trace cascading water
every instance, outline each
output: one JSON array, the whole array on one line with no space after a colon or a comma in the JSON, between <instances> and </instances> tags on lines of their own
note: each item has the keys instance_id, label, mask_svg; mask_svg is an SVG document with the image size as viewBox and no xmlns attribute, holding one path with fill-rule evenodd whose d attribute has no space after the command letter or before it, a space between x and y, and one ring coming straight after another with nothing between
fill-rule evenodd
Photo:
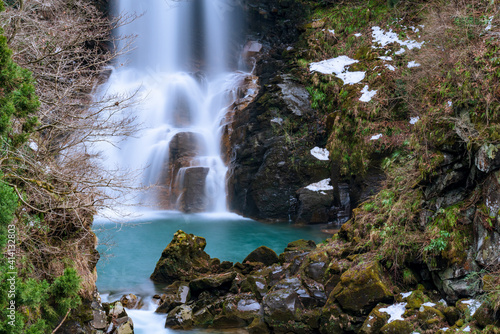
<instances>
[{"instance_id":1,"label":"cascading water","mask_svg":"<svg viewBox=\"0 0 500 334\"><path fill-rule=\"evenodd\" d=\"M154 186L142 198L143 203L167 209L176 209L186 212L215 211L226 211L225 178L227 169L221 155L221 135L227 109L237 98L237 89L249 74L236 71L238 60L238 24L241 20L238 1L224 0L150 0L146 1L126 0L114 0L114 13L132 13L143 14L137 20L118 29L120 35L137 35L136 48L117 63L107 83L101 87L99 94L119 94L137 92L136 96L141 100L138 108L134 112L142 129L135 137L127 138L105 149L108 166L117 166L131 170L145 169L138 186Z\"/></svg>"}]
</instances>

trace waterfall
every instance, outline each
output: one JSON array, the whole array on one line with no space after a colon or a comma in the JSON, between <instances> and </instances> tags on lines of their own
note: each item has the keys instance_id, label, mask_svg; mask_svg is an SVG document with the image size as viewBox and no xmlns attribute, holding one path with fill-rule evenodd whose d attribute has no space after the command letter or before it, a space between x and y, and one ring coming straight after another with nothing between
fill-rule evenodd
<instances>
[{"instance_id":1,"label":"waterfall","mask_svg":"<svg viewBox=\"0 0 500 334\"><path fill-rule=\"evenodd\" d=\"M238 88L249 74L237 69L241 42L238 35L241 19L241 8L238 1L230 0L114 0L112 6L115 14L134 13L141 15L135 21L117 29L117 35L137 35L133 51L118 59L106 84L99 88L99 94L130 94L135 92L139 102L132 111L141 129L133 136L119 140L109 139L113 143L105 148L106 164L111 168L117 166L130 170L144 170L136 185L149 188L140 198L145 205L188 212L210 211L215 212L226 211L226 191L225 180L227 169L222 155L221 138L227 110L238 97Z\"/></svg>"}]
</instances>

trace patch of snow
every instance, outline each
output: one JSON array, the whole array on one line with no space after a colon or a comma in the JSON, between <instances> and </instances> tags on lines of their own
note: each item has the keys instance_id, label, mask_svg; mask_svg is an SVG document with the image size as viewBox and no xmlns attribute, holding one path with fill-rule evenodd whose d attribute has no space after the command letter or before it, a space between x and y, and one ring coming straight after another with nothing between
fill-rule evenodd
<instances>
[{"instance_id":1,"label":"patch of snow","mask_svg":"<svg viewBox=\"0 0 500 334\"><path fill-rule=\"evenodd\" d=\"M397 69L395 67L389 64L385 64L385 67L392 71L394 71Z\"/></svg>"},{"instance_id":2,"label":"patch of snow","mask_svg":"<svg viewBox=\"0 0 500 334\"><path fill-rule=\"evenodd\" d=\"M406 310L405 307L407 303L396 303L386 308L382 308L378 310L381 312L384 312L389 314L390 316L390 320L389 318L388 323L390 323L395 320L404 320L402 317Z\"/></svg>"},{"instance_id":3,"label":"patch of snow","mask_svg":"<svg viewBox=\"0 0 500 334\"><path fill-rule=\"evenodd\" d=\"M344 84L353 85L351 84L356 84L362 81L365 77L365 72L359 71L355 72L345 72L337 75L337 77L343 80Z\"/></svg>"},{"instance_id":4,"label":"patch of snow","mask_svg":"<svg viewBox=\"0 0 500 334\"><path fill-rule=\"evenodd\" d=\"M379 139L384 135L380 134L376 134L378 135L374 135L369 139L372 140L377 140Z\"/></svg>"},{"instance_id":5,"label":"patch of snow","mask_svg":"<svg viewBox=\"0 0 500 334\"><path fill-rule=\"evenodd\" d=\"M319 160L325 161L329 160L329 151L325 148L314 147L310 152L311 154L312 155Z\"/></svg>"},{"instance_id":6,"label":"patch of snow","mask_svg":"<svg viewBox=\"0 0 500 334\"><path fill-rule=\"evenodd\" d=\"M288 46L286 50L289 51L293 50L294 48L291 46L289 46L289 48Z\"/></svg>"},{"instance_id":7,"label":"patch of snow","mask_svg":"<svg viewBox=\"0 0 500 334\"><path fill-rule=\"evenodd\" d=\"M354 84L359 82L365 78L365 72L347 72L348 66L358 62L358 61L350 58L346 56L340 56L335 58L330 59L319 62L312 63L308 66L310 66L310 72L315 71L324 74L335 74L339 78L343 80L344 84Z\"/></svg>"},{"instance_id":8,"label":"patch of snow","mask_svg":"<svg viewBox=\"0 0 500 334\"><path fill-rule=\"evenodd\" d=\"M406 49L402 48L396 52L395 53L396 55L400 55L404 53L406 51L404 50Z\"/></svg>"},{"instance_id":9,"label":"patch of snow","mask_svg":"<svg viewBox=\"0 0 500 334\"><path fill-rule=\"evenodd\" d=\"M449 329L448 327L445 327L441 329L441 330L445 331Z\"/></svg>"},{"instance_id":10,"label":"patch of snow","mask_svg":"<svg viewBox=\"0 0 500 334\"><path fill-rule=\"evenodd\" d=\"M315 71L324 74L334 74L332 73L338 74L342 73L345 69L345 67L353 64L359 62L346 56L340 56L335 58L313 63L310 64L310 71Z\"/></svg>"},{"instance_id":11,"label":"patch of snow","mask_svg":"<svg viewBox=\"0 0 500 334\"><path fill-rule=\"evenodd\" d=\"M437 302L445 306L446 308L448 306L447 302L443 299L442 299Z\"/></svg>"},{"instance_id":12,"label":"patch of snow","mask_svg":"<svg viewBox=\"0 0 500 334\"><path fill-rule=\"evenodd\" d=\"M328 194L323 191L320 191L320 194L325 195L326 195Z\"/></svg>"},{"instance_id":13,"label":"patch of snow","mask_svg":"<svg viewBox=\"0 0 500 334\"><path fill-rule=\"evenodd\" d=\"M328 30L330 33L334 35L335 34L335 30L331 29L333 30Z\"/></svg>"},{"instance_id":14,"label":"patch of snow","mask_svg":"<svg viewBox=\"0 0 500 334\"><path fill-rule=\"evenodd\" d=\"M369 102L376 94L377 90L368 91L369 88L368 85L365 85L363 89L361 91L362 95L359 100L363 102Z\"/></svg>"},{"instance_id":15,"label":"patch of snow","mask_svg":"<svg viewBox=\"0 0 500 334\"><path fill-rule=\"evenodd\" d=\"M379 27L375 26L371 28L373 29L372 35L374 43L379 43L383 47L389 44L393 43L397 43L402 46L406 46L410 50L416 48L420 48L425 42L419 42L412 40L403 41L399 39L398 35L392 31L392 29L386 32Z\"/></svg>"},{"instance_id":16,"label":"patch of snow","mask_svg":"<svg viewBox=\"0 0 500 334\"><path fill-rule=\"evenodd\" d=\"M462 330L464 332L470 332L471 330L469 324L467 327Z\"/></svg>"},{"instance_id":17,"label":"patch of snow","mask_svg":"<svg viewBox=\"0 0 500 334\"><path fill-rule=\"evenodd\" d=\"M283 123L283 119L279 117L278 117L271 119L271 122L276 123L280 125Z\"/></svg>"},{"instance_id":18,"label":"patch of snow","mask_svg":"<svg viewBox=\"0 0 500 334\"><path fill-rule=\"evenodd\" d=\"M403 298L406 298L412 295L413 291L409 291L411 292L401 293L400 293Z\"/></svg>"},{"instance_id":19,"label":"patch of snow","mask_svg":"<svg viewBox=\"0 0 500 334\"><path fill-rule=\"evenodd\" d=\"M379 56L378 58L382 60L388 61L392 61L393 59L392 57L388 56Z\"/></svg>"},{"instance_id":20,"label":"patch of snow","mask_svg":"<svg viewBox=\"0 0 500 334\"><path fill-rule=\"evenodd\" d=\"M410 120L409 124L410 123L412 125L416 124L419 120L419 116L415 116L417 117L411 117Z\"/></svg>"},{"instance_id":21,"label":"patch of snow","mask_svg":"<svg viewBox=\"0 0 500 334\"><path fill-rule=\"evenodd\" d=\"M36 142L32 141L30 141L29 144L29 146L32 150L37 151L38 151L38 146Z\"/></svg>"},{"instance_id":22,"label":"patch of snow","mask_svg":"<svg viewBox=\"0 0 500 334\"><path fill-rule=\"evenodd\" d=\"M447 104L450 108L452 106L452 102L450 101L448 101Z\"/></svg>"},{"instance_id":23,"label":"patch of snow","mask_svg":"<svg viewBox=\"0 0 500 334\"><path fill-rule=\"evenodd\" d=\"M360 33L355 33L354 35L355 37L359 37L363 35Z\"/></svg>"},{"instance_id":24,"label":"patch of snow","mask_svg":"<svg viewBox=\"0 0 500 334\"><path fill-rule=\"evenodd\" d=\"M410 61L407 66L409 68L417 67L421 66L420 64L415 62L416 61Z\"/></svg>"},{"instance_id":25,"label":"patch of snow","mask_svg":"<svg viewBox=\"0 0 500 334\"><path fill-rule=\"evenodd\" d=\"M473 316L477 310L482 304L480 301L473 299L469 299L471 300L462 301L462 303L468 305L468 308L470 312L470 315Z\"/></svg>"},{"instance_id":26,"label":"patch of snow","mask_svg":"<svg viewBox=\"0 0 500 334\"><path fill-rule=\"evenodd\" d=\"M490 16L487 23L487 28L486 26L485 31L488 31L492 29L492 24L493 16Z\"/></svg>"},{"instance_id":27,"label":"patch of snow","mask_svg":"<svg viewBox=\"0 0 500 334\"><path fill-rule=\"evenodd\" d=\"M259 282L255 282L256 286L260 289L264 289L265 287L265 285L263 283Z\"/></svg>"},{"instance_id":28,"label":"patch of snow","mask_svg":"<svg viewBox=\"0 0 500 334\"><path fill-rule=\"evenodd\" d=\"M332 179L328 178L321 181L311 184L306 187L306 189L313 191L320 191L329 190L333 190L333 186L330 185L331 180Z\"/></svg>"}]
</instances>

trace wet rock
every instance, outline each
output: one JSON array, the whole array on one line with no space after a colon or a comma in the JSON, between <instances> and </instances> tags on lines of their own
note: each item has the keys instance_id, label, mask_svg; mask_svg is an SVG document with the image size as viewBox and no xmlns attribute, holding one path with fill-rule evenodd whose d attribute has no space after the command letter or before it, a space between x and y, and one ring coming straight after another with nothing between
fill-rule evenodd
<instances>
[{"instance_id":1,"label":"wet rock","mask_svg":"<svg viewBox=\"0 0 500 334\"><path fill-rule=\"evenodd\" d=\"M191 295L188 283L178 281L165 288L165 293L162 297L160 306L156 310L157 313L169 313L172 309L185 303L190 299Z\"/></svg>"},{"instance_id":2,"label":"wet rock","mask_svg":"<svg viewBox=\"0 0 500 334\"><path fill-rule=\"evenodd\" d=\"M333 298L337 300L344 310L352 312L356 314L366 314L377 304L383 302L390 303L393 299L393 295L389 289L388 279L384 275L383 271L378 262L368 262L349 269L341 277L341 281L332 292L329 298Z\"/></svg>"},{"instance_id":3,"label":"wet rock","mask_svg":"<svg viewBox=\"0 0 500 334\"><path fill-rule=\"evenodd\" d=\"M239 294L235 296L229 295L223 298L219 303L221 307L222 311L213 319L213 328L240 328L248 326L256 319L261 319L261 311L262 307L253 294Z\"/></svg>"},{"instance_id":4,"label":"wet rock","mask_svg":"<svg viewBox=\"0 0 500 334\"><path fill-rule=\"evenodd\" d=\"M208 198L205 191L206 178L210 169L206 167L190 167L185 169L181 188L182 193L179 199L179 204L178 209L183 212L188 213L196 213L205 211L208 204Z\"/></svg>"},{"instance_id":5,"label":"wet rock","mask_svg":"<svg viewBox=\"0 0 500 334\"><path fill-rule=\"evenodd\" d=\"M116 320L116 324L117 328L115 333L118 334L133 334L134 332L134 327L133 323L132 318L128 317L124 317Z\"/></svg>"},{"instance_id":6,"label":"wet rock","mask_svg":"<svg viewBox=\"0 0 500 334\"><path fill-rule=\"evenodd\" d=\"M140 309L142 306L142 302L136 295L132 294L127 294L129 295L124 295L120 298L120 302L121 302L123 306L129 309Z\"/></svg>"},{"instance_id":7,"label":"wet rock","mask_svg":"<svg viewBox=\"0 0 500 334\"><path fill-rule=\"evenodd\" d=\"M184 304L177 307L172 310L168 314L166 321L165 326L174 329L184 329L184 330L192 328L193 324L193 315L192 308L189 306Z\"/></svg>"},{"instance_id":8,"label":"wet rock","mask_svg":"<svg viewBox=\"0 0 500 334\"><path fill-rule=\"evenodd\" d=\"M264 317L267 324L275 330L297 320L296 316L299 314L302 307L300 303L298 294L293 289L289 288L287 289L281 289L272 291L267 294L263 301Z\"/></svg>"},{"instance_id":9,"label":"wet rock","mask_svg":"<svg viewBox=\"0 0 500 334\"><path fill-rule=\"evenodd\" d=\"M206 243L205 239L179 230L175 233L173 238L169 245L164 250L159 260L151 277L152 281L170 284L176 281L180 280L188 281L197 278L202 273L207 273L209 269L210 256L204 250Z\"/></svg>"},{"instance_id":10,"label":"wet rock","mask_svg":"<svg viewBox=\"0 0 500 334\"><path fill-rule=\"evenodd\" d=\"M226 274L213 275L207 276L192 280L189 284L189 288L194 296L198 296L201 292L206 291L212 293L227 293L231 287L234 280L237 274L236 272L224 273Z\"/></svg>"},{"instance_id":11,"label":"wet rock","mask_svg":"<svg viewBox=\"0 0 500 334\"><path fill-rule=\"evenodd\" d=\"M332 302L328 302L322 310L320 321L320 327L319 329L321 334L341 334L353 332L358 332L363 324L364 318L355 316L351 314L345 312L337 303Z\"/></svg>"},{"instance_id":12,"label":"wet rock","mask_svg":"<svg viewBox=\"0 0 500 334\"><path fill-rule=\"evenodd\" d=\"M241 292L252 292L256 296L258 300L262 300L266 294L268 290L267 287L267 283L265 279L265 278L259 276L249 275L241 282Z\"/></svg>"},{"instance_id":13,"label":"wet rock","mask_svg":"<svg viewBox=\"0 0 500 334\"><path fill-rule=\"evenodd\" d=\"M302 188L298 190L299 205L296 222L302 224L325 224L329 222L330 214L330 210L333 204L333 190L312 191L306 188Z\"/></svg>"},{"instance_id":14,"label":"wet rock","mask_svg":"<svg viewBox=\"0 0 500 334\"><path fill-rule=\"evenodd\" d=\"M265 246L260 246L249 254L244 260L243 262L260 262L267 266L270 266L278 262L278 257L275 252L271 249Z\"/></svg>"}]
</instances>

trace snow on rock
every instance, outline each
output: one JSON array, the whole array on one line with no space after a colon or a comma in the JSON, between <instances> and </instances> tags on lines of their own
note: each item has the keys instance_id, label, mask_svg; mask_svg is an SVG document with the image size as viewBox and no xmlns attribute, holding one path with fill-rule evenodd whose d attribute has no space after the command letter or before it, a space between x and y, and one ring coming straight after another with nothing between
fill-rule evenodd
<instances>
[{"instance_id":1,"label":"snow on rock","mask_svg":"<svg viewBox=\"0 0 500 334\"><path fill-rule=\"evenodd\" d=\"M470 332L471 330L470 326L468 326L461 331L465 332Z\"/></svg>"},{"instance_id":2,"label":"snow on rock","mask_svg":"<svg viewBox=\"0 0 500 334\"><path fill-rule=\"evenodd\" d=\"M376 94L377 90L368 91L369 88L368 85L365 85L363 89L361 91L362 95L359 100L363 102L369 102Z\"/></svg>"},{"instance_id":3,"label":"snow on rock","mask_svg":"<svg viewBox=\"0 0 500 334\"><path fill-rule=\"evenodd\" d=\"M399 39L398 35L392 31L392 29L386 32L379 27L375 25L372 29L372 35L374 43L379 43L383 47L389 44L393 43L397 43L402 46L406 46L410 50L416 48L420 48L425 43L412 40L403 41Z\"/></svg>"},{"instance_id":4,"label":"snow on rock","mask_svg":"<svg viewBox=\"0 0 500 334\"><path fill-rule=\"evenodd\" d=\"M319 62L312 63L308 66L310 66L310 71L315 71L324 74L335 74L339 78L343 80L344 84L354 84L359 82L365 78L365 72L347 72L348 66L358 62L358 61L350 58L346 56L340 56L335 58L330 59Z\"/></svg>"},{"instance_id":5,"label":"snow on rock","mask_svg":"<svg viewBox=\"0 0 500 334\"><path fill-rule=\"evenodd\" d=\"M320 160L326 161L329 160L329 152L328 150L324 148L314 147L310 152L313 156Z\"/></svg>"},{"instance_id":6,"label":"snow on rock","mask_svg":"<svg viewBox=\"0 0 500 334\"><path fill-rule=\"evenodd\" d=\"M379 139L384 135L380 134L376 134L378 135L374 135L369 139L372 140L377 140Z\"/></svg>"},{"instance_id":7,"label":"snow on rock","mask_svg":"<svg viewBox=\"0 0 500 334\"><path fill-rule=\"evenodd\" d=\"M407 303L397 303L385 308L380 308L379 311L382 312L386 313L390 315L390 320L389 318L388 323L390 323L395 320L404 320L402 317L406 310L405 307Z\"/></svg>"},{"instance_id":8,"label":"snow on rock","mask_svg":"<svg viewBox=\"0 0 500 334\"><path fill-rule=\"evenodd\" d=\"M331 180L332 179L328 178L321 181L311 184L306 187L306 189L313 191L320 191L329 190L333 190L333 186L330 185Z\"/></svg>"},{"instance_id":9,"label":"snow on rock","mask_svg":"<svg viewBox=\"0 0 500 334\"><path fill-rule=\"evenodd\" d=\"M333 30L328 30L330 33L334 35L335 34L335 30L331 29Z\"/></svg>"},{"instance_id":10,"label":"snow on rock","mask_svg":"<svg viewBox=\"0 0 500 334\"><path fill-rule=\"evenodd\" d=\"M480 301L473 299L469 299L471 300L462 301L462 303L468 305L468 308L470 312L470 314L472 317L482 304Z\"/></svg>"},{"instance_id":11,"label":"snow on rock","mask_svg":"<svg viewBox=\"0 0 500 334\"><path fill-rule=\"evenodd\" d=\"M400 293L403 298L407 298L412 295L413 291L409 291L411 292L401 293Z\"/></svg>"},{"instance_id":12,"label":"snow on rock","mask_svg":"<svg viewBox=\"0 0 500 334\"><path fill-rule=\"evenodd\" d=\"M363 35L360 33L355 33L354 35L355 37L359 37Z\"/></svg>"},{"instance_id":13,"label":"snow on rock","mask_svg":"<svg viewBox=\"0 0 500 334\"><path fill-rule=\"evenodd\" d=\"M409 68L417 67L421 66L420 64L415 62L416 61L410 61L407 66Z\"/></svg>"},{"instance_id":14,"label":"snow on rock","mask_svg":"<svg viewBox=\"0 0 500 334\"><path fill-rule=\"evenodd\" d=\"M379 56L378 58L385 61L392 61L393 59L392 57L388 56Z\"/></svg>"},{"instance_id":15,"label":"snow on rock","mask_svg":"<svg viewBox=\"0 0 500 334\"><path fill-rule=\"evenodd\" d=\"M420 119L417 115L416 117L411 117L410 120L409 124L410 123L412 125L416 124L419 120Z\"/></svg>"}]
</instances>

